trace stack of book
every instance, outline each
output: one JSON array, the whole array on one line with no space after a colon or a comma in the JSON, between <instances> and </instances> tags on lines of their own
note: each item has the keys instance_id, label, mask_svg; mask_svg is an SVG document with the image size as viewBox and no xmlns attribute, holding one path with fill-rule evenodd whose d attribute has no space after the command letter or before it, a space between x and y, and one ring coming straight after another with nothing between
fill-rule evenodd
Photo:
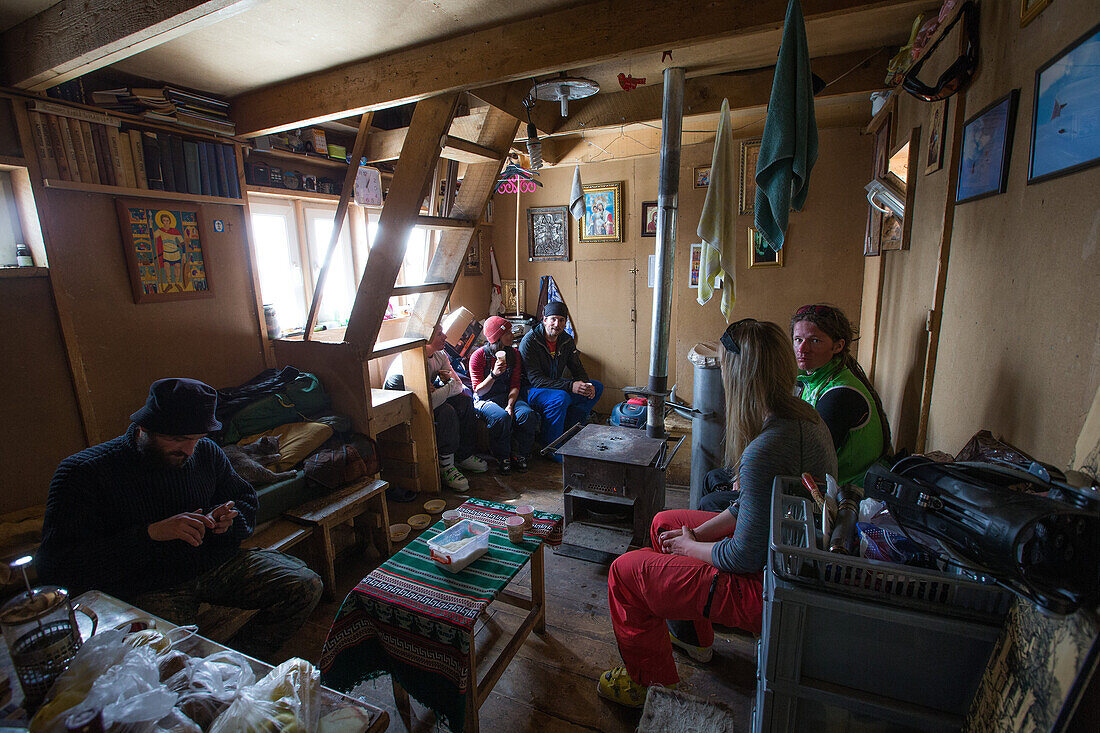
<instances>
[{"instance_id":1,"label":"stack of book","mask_svg":"<svg viewBox=\"0 0 1100 733\"><path fill-rule=\"evenodd\" d=\"M235 126L228 116L229 104L225 101L211 96L169 86L162 88L147 88L129 87L91 92L91 102L95 105L161 122L175 123L184 126L224 135L235 135Z\"/></svg>"},{"instance_id":2,"label":"stack of book","mask_svg":"<svg viewBox=\"0 0 1100 733\"><path fill-rule=\"evenodd\" d=\"M202 140L192 140L170 133L123 128L119 119L98 112L35 100L27 103L38 155L45 179L232 198L240 198L236 156L232 145Z\"/></svg>"}]
</instances>

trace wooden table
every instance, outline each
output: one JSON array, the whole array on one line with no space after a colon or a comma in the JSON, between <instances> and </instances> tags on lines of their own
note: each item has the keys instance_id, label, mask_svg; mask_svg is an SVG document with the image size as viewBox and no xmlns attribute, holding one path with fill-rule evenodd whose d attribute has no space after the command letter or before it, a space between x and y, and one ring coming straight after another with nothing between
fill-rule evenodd
<instances>
[{"instance_id":1,"label":"wooden table","mask_svg":"<svg viewBox=\"0 0 1100 733\"><path fill-rule=\"evenodd\" d=\"M361 542L370 541L385 559L392 555L392 546L389 534L389 518L385 492L389 485L386 481L364 478L349 486L288 511L285 516L313 529L312 536L321 566L326 598L335 601L335 548L333 543L332 528L349 520L353 520L356 533ZM375 512L379 519L375 522L369 522L367 513Z\"/></svg>"},{"instance_id":2,"label":"wooden table","mask_svg":"<svg viewBox=\"0 0 1100 733\"><path fill-rule=\"evenodd\" d=\"M453 731L478 732L478 710L531 631L545 631L544 544L561 544L562 516L536 511L534 525L520 544L511 544L503 527L505 518L513 515L511 506L472 498L456 510L463 516L492 526L489 552L456 574L439 568L431 561L426 541L444 529L440 521L360 582L343 603L326 640L321 657L322 680L347 691L364 680L390 673L397 706L409 726L408 694L442 714ZM474 637L476 619L496 600L527 610L528 614L484 675L480 675ZM531 566L530 598L504 590L528 561Z\"/></svg>"},{"instance_id":3,"label":"wooden table","mask_svg":"<svg viewBox=\"0 0 1100 733\"><path fill-rule=\"evenodd\" d=\"M77 597L73 601L86 605L98 616L97 632L112 628L140 619L154 619L158 631L172 630L176 625L139 609L110 595L96 591L89 591ZM338 710L353 706L370 714L370 726L360 733L381 733L387 730L389 722L388 714L381 709L326 687L321 687L321 717ZM194 635L173 647L192 656L203 657L229 648L201 636ZM21 705L23 696L4 640L0 636L0 670L10 675L12 687L12 699L5 711ZM258 681L274 667L263 662L241 654L250 663ZM76 616L79 625L82 638L87 639L91 631L91 620L79 612ZM8 721L20 719L16 713L16 717L7 716Z\"/></svg>"}]
</instances>

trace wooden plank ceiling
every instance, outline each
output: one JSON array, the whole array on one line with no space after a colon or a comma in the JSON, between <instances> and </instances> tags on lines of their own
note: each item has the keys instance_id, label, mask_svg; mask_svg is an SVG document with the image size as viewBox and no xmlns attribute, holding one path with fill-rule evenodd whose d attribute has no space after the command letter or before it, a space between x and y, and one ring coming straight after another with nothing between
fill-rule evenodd
<instances>
[{"instance_id":1,"label":"wooden plank ceiling","mask_svg":"<svg viewBox=\"0 0 1100 733\"><path fill-rule=\"evenodd\" d=\"M578 4L575 0L527 0L523 3L453 0L425 3L402 0L315 0L306 6L295 0L60 0L17 0L0 18L0 71L9 84L31 89L108 64L129 73L230 96L239 134L250 136L321 121L341 119L446 92L468 91L518 117L527 117L521 105L533 79L544 79L560 72L596 79L602 91L590 100L572 103L568 120L560 118L556 102L537 102L531 116L541 133L553 136L545 147L549 161L579 159L619 137L652 137L653 123L659 121L661 71L672 64L687 69L686 126L710 127L722 98L729 96L737 124L751 130L766 103L787 0L603 0ZM858 124L869 119L867 93L879 87L890 48L905 42L915 14L939 6L937 0L802 0L813 67L826 81L837 81L818 102L822 124ZM619 87L620 73L648 82L629 92Z\"/></svg>"}]
</instances>

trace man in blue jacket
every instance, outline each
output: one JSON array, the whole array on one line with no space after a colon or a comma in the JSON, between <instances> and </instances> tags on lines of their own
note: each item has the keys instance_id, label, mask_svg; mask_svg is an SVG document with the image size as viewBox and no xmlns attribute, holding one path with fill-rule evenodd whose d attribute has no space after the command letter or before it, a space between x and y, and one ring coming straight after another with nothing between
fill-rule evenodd
<instances>
[{"instance_id":1,"label":"man in blue jacket","mask_svg":"<svg viewBox=\"0 0 1100 733\"><path fill-rule=\"evenodd\" d=\"M567 311L565 303L551 302L545 306L543 321L523 337L519 348L526 376L530 383L527 402L534 410L542 415L542 440L546 446L562 435L564 431L573 425L586 420L603 391L603 383L589 378L581 362L574 340L565 330ZM553 456L560 463L561 456Z\"/></svg>"},{"instance_id":2,"label":"man in blue jacket","mask_svg":"<svg viewBox=\"0 0 1100 733\"><path fill-rule=\"evenodd\" d=\"M273 663L280 647L304 622L318 602L323 587L319 577L296 558L269 550L241 550L240 545L254 530L257 498L251 485L235 473L220 446L204 436L222 428L214 413L218 395L213 388L197 380L172 378L153 382L145 406L130 416L132 423L124 435L82 451L62 461L51 482L36 567L43 581L64 586L75 594L94 589L109 593L177 624L193 624L200 602L259 611L237 634L229 644L251 656Z\"/></svg>"}]
</instances>

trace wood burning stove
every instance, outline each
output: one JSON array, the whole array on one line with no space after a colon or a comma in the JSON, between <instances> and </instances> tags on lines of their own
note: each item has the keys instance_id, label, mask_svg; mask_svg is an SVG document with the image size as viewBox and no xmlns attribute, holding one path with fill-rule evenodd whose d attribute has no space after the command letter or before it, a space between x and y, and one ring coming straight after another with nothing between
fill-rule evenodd
<instances>
[{"instance_id":1,"label":"wood burning stove","mask_svg":"<svg viewBox=\"0 0 1100 733\"><path fill-rule=\"evenodd\" d=\"M649 437L643 430L615 426L589 425L567 432L556 452L563 457L563 485L565 509L565 544L591 548L597 554L616 556L630 546L639 547L647 545L649 528L654 515L664 508L666 469L684 438L680 439L670 450L667 439ZM583 531L590 528L602 530L595 533Z\"/></svg>"}]
</instances>

